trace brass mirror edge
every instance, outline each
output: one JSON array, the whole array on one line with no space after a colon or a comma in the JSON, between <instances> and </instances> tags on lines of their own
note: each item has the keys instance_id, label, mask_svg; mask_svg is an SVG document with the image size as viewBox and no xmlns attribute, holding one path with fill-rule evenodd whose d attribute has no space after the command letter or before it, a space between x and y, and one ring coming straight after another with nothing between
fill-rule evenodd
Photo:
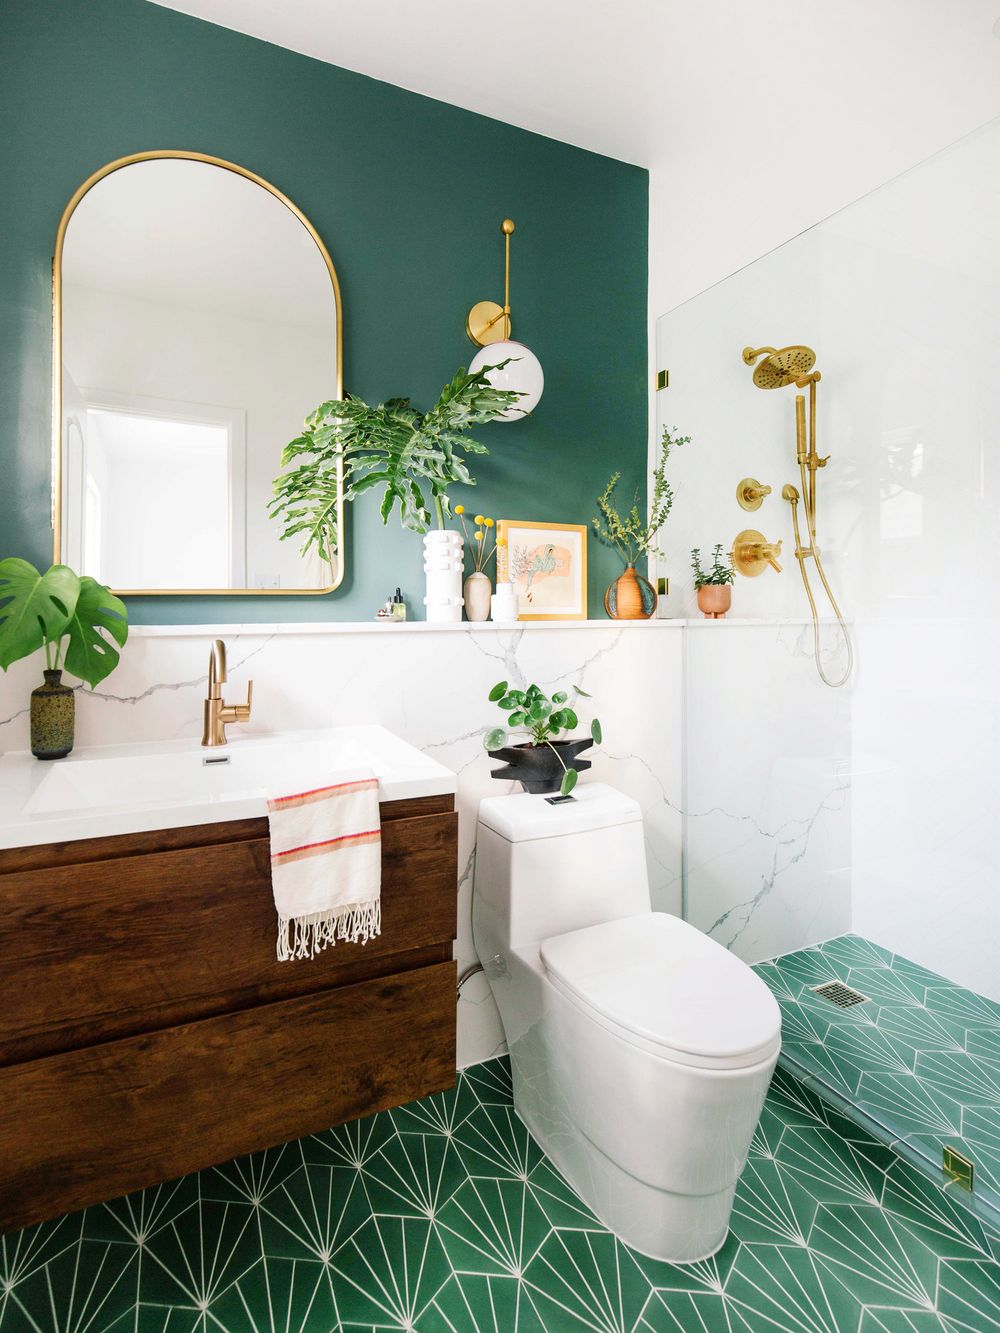
<instances>
[{"instance_id":1,"label":"brass mirror edge","mask_svg":"<svg viewBox=\"0 0 1000 1333\"><path fill-rule=\"evenodd\" d=\"M119 169L145 161L168 159L201 162L228 170L257 184L278 199L302 224L316 245L327 268L333 291L336 315L336 369L335 398L342 398L343 315L339 280L329 252L314 226L298 206L269 181L248 169L224 159L198 152L178 149L144 151L113 160L92 174L74 192L61 217L58 227L52 265L52 447L50 521L53 532L53 563L61 562L62 427L62 260L65 237L71 217L83 198L98 182ZM112 589L119 596L287 596L326 595L340 588L345 574L345 559L343 546L345 509L343 466L341 462L338 466L338 498L337 502L338 558L334 582L321 588L284 588L274 589L228 588Z\"/></svg>"}]
</instances>

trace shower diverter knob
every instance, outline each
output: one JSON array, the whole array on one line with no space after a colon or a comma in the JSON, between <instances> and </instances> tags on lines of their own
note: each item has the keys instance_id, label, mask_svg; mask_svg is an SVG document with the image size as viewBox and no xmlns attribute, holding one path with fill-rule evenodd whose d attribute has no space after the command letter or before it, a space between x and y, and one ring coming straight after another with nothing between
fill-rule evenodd
<instances>
[{"instance_id":1,"label":"shower diverter knob","mask_svg":"<svg viewBox=\"0 0 1000 1333\"><path fill-rule=\"evenodd\" d=\"M783 572L776 556L781 555L782 541L768 542L760 531L749 529L739 533L734 541L731 554L734 570L747 577L757 577L769 566L777 572Z\"/></svg>"}]
</instances>

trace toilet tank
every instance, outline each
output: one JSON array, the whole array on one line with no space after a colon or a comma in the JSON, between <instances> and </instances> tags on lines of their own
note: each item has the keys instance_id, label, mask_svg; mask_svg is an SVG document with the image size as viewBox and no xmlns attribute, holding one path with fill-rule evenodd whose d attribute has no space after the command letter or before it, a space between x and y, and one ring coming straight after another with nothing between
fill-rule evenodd
<instances>
[{"instance_id":1,"label":"toilet tank","mask_svg":"<svg viewBox=\"0 0 1000 1333\"><path fill-rule=\"evenodd\" d=\"M473 925L476 947L481 959L511 949L535 944L553 935L651 910L641 810L635 801L605 784L578 785L571 802L550 804L545 796L524 794L483 799L480 807L473 898Z\"/></svg>"}]
</instances>

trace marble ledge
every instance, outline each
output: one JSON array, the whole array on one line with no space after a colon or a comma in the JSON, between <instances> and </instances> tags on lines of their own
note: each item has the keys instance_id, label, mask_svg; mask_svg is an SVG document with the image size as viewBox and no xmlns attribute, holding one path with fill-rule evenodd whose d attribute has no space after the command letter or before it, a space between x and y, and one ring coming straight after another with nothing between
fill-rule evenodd
<instances>
[{"instance_id":1,"label":"marble ledge","mask_svg":"<svg viewBox=\"0 0 1000 1333\"><path fill-rule=\"evenodd\" d=\"M130 626L130 638L176 638L226 636L286 636L359 634L408 635L413 633L434 634L470 634L549 631L624 630L646 632L656 629L675 629L710 627L761 627L811 624L809 618L731 618L711 620L700 617L688 618L653 618L646 620L563 620L541 621L432 623L423 621L411 621L395 624L376 621L352 622L335 621L134 625ZM821 618L821 624L837 622Z\"/></svg>"}]
</instances>

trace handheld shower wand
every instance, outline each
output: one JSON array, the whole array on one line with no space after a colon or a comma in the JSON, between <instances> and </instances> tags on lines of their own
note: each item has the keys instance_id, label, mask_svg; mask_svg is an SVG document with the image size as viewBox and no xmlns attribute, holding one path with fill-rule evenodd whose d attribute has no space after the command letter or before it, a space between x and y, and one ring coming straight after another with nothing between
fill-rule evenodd
<instances>
[{"instance_id":1,"label":"handheld shower wand","mask_svg":"<svg viewBox=\"0 0 1000 1333\"><path fill-rule=\"evenodd\" d=\"M813 369L816 358L813 350L800 344L780 349L770 347L744 348L743 355L744 364L755 365L753 380L758 387L768 389L794 384L798 389L809 389L809 418L807 432L805 396L800 393L795 395L796 457L800 474L801 492L789 483L782 488L782 497L790 504L795 542L795 554L812 616L815 662L819 677L827 685L835 689L845 684L853 671L853 646L851 637L824 570L816 536L816 473L829 462L829 457L820 457L816 448L816 386L822 375ZM820 653L819 617L806 566L808 558L812 559L842 633L847 652L847 663L843 673L838 679L830 679L823 666ZM804 546L800 531L798 507L802 502L809 544Z\"/></svg>"}]
</instances>

